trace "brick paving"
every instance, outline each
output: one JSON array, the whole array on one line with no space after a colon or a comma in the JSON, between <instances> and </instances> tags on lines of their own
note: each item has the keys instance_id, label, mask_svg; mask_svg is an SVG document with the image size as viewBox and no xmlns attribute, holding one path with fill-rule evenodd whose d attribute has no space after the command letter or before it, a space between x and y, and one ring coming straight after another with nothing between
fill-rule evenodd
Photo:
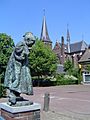
<instances>
[{"instance_id":1,"label":"brick paving","mask_svg":"<svg viewBox=\"0 0 90 120\"><path fill-rule=\"evenodd\" d=\"M41 120L90 120L90 85L72 85L68 86L68 85L66 86L62 86L46 87L34 87L34 94L33 96L29 96L25 95L22 94L23 97L30 100L34 102L37 102L41 104ZM44 99L44 95L46 92L50 93L50 102L49 111L47 112L43 111ZM0 99L0 102L4 102L8 100L7 99Z\"/></svg>"}]
</instances>

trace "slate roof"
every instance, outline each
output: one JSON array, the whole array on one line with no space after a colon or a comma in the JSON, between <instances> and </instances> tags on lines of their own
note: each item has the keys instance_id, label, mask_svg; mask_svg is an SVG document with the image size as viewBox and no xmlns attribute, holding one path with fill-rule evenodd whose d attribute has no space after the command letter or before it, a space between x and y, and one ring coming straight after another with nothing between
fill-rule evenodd
<instances>
[{"instance_id":1,"label":"slate roof","mask_svg":"<svg viewBox=\"0 0 90 120\"><path fill-rule=\"evenodd\" d=\"M45 15L44 16L42 24L41 37L39 38L45 42L51 42L52 44L52 41L50 40L47 27Z\"/></svg>"},{"instance_id":2,"label":"slate roof","mask_svg":"<svg viewBox=\"0 0 90 120\"><path fill-rule=\"evenodd\" d=\"M88 46L85 41L82 40L82 41L70 44L70 53L74 53L84 51L88 48ZM65 51L67 54L67 45L64 45Z\"/></svg>"},{"instance_id":3,"label":"slate roof","mask_svg":"<svg viewBox=\"0 0 90 120\"><path fill-rule=\"evenodd\" d=\"M88 46L85 41L82 40L82 41L71 44L70 45L70 53L74 53L81 52L85 51L88 47ZM61 42L60 44L57 40L56 43L54 47L54 51L55 50L59 48L60 50L61 46ZM67 46L68 45L64 44L64 49L65 53L68 53Z\"/></svg>"},{"instance_id":4,"label":"slate roof","mask_svg":"<svg viewBox=\"0 0 90 120\"><path fill-rule=\"evenodd\" d=\"M90 49L87 49L79 61L79 63L83 63L81 64L86 63L90 63Z\"/></svg>"},{"instance_id":5,"label":"slate roof","mask_svg":"<svg viewBox=\"0 0 90 120\"><path fill-rule=\"evenodd\" d=\"M70 45L70 53L78 52L83 51L88 48L88 46L85 41L82 40L82 41L71 44Z\"/></svg>"}]
</instances>

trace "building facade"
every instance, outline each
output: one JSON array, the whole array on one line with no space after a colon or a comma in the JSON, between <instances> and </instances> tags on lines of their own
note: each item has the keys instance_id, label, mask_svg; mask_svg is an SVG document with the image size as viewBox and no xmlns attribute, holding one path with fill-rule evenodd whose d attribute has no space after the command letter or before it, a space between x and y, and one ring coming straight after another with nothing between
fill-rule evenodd
<instances>
[{"instance_id":1,"label":"building facade","mask_svg":"<svg viewBox=\"0 0 90 120\"><path fill-rule=\"evenodd\" d=\"M63 35L61 38L61 42L60 42L57 40L54 46L54 48L52 48L52 41L50 39L48 32L46 21L45 15L44 14L42 25L40 40L44 42L45 44L46 45L50 47L56 55L58 59L58 63L61 64L65 64L63 63L67 60L65 59L70 59L76 68L78 64L78 60L79 61L81 57L84 53L88 47L87 43L83 40L78 42L72 43L71 45L70 40L70 35L68 27L67 30L67 35L66 42L67 42L65 45L65 41Z\"/></svg>"}]
</instances>

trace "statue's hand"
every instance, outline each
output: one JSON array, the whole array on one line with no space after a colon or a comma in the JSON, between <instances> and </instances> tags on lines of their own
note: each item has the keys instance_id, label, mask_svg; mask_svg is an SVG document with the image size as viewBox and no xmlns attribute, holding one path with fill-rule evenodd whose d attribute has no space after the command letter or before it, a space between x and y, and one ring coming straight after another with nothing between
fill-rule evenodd
<instances>
[{"instance_id":1,"label":"statue's hand","mask_svg":"<svg viewBox=\"0 0 90 120\"><path fill-rule=\"evenodd\" d=\"M19 56L16 54L14 54L14 56L17 61L21 61L25 59L25 56L21 55Z\"/></svg>"}]
</instances>

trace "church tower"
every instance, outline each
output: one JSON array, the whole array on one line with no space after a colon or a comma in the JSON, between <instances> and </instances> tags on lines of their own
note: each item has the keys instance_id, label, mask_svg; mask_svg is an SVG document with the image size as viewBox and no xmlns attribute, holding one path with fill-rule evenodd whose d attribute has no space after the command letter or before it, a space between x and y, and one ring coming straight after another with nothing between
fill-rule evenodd
<instances>
[{"instance_id":1,"label":"church tower","mask_svg":"<svg viewBox=\"0 0 90 120\"><path fill-rule=\"evenodd\" d=\"M70 53L70 36L68 26L67 24L67 53Z\"/></svg>"},{"instance_id":2,"label":"church tower","mask_svg":"<svg viewBox=\"0 0 90 120\"><path fill-rule=\"evenodd\" d=\"M48 47L49 45L51 49L52 47L52 41L50 40L47 28L46 20L45 15L45 9L44 11L44 15L42 25L41 33L40 40L44 42Z\"/></svg>"}]
</instances>

